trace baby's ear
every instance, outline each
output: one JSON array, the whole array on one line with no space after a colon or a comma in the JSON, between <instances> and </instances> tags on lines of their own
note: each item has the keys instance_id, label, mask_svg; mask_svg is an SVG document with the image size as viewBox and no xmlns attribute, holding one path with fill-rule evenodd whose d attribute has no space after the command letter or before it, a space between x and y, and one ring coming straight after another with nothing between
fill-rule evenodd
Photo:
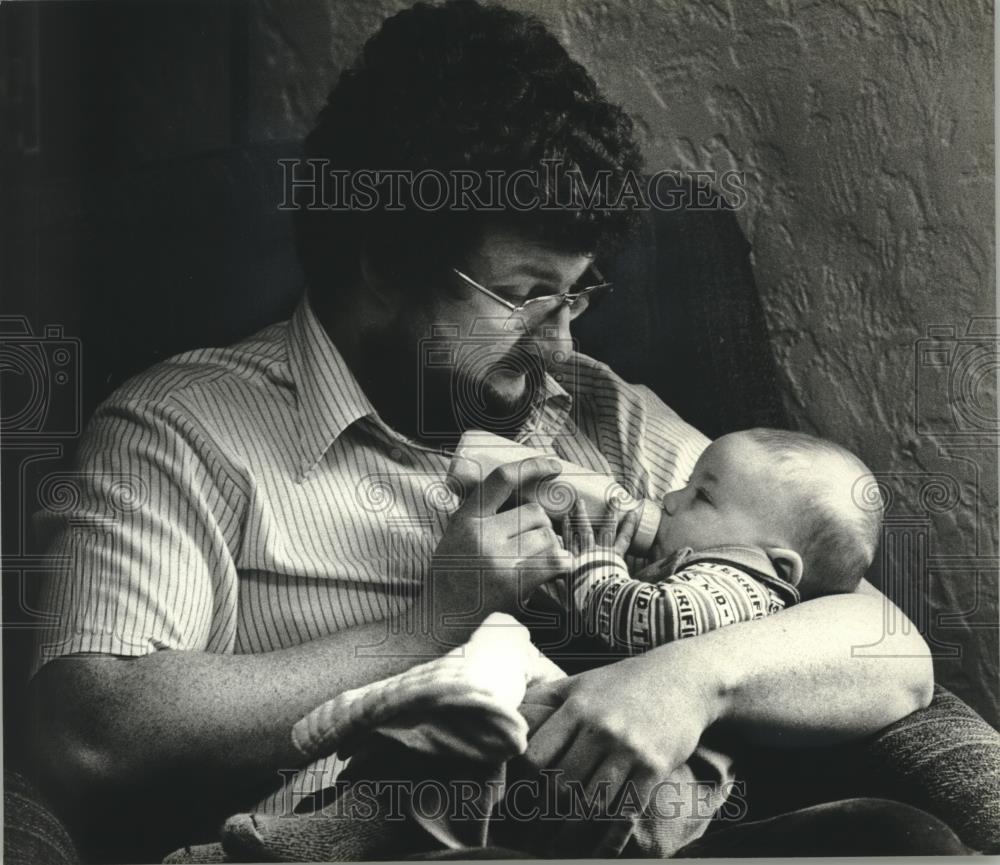
<instances>
[{"instance_id":1,"label":"baby's ear","mask_svg":"<svg viewBox=\"0 0 1000 865\"><path fill-rule=\"evenodd\" d=\"M803 572L803 564L801 556L795 551L787 548L775 547L767 547L766 551L780 577L793 586L798 586L801 580Z\"/></svg>"}]
</instances>

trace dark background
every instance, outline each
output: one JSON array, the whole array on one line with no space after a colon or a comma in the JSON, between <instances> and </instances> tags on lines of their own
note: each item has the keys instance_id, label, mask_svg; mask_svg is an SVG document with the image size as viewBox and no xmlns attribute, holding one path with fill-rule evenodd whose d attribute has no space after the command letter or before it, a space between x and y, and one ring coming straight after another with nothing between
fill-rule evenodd
<instances>
[{"instance_id":1,"label":"dark background","mask_svg":"<svg viewBox=\"0 0 1000 865\"><path fill-rule=\"evenodd\" d=\"M637 113L652 168L739 168L748 172L751 202L739 218L755 249L755 268L780 370L782 397L797 426L839 439L860 452L895 494L888 516L912 545L913 566L884 586L912 616L935 648L937 677L997 724L997 528L994 324L994 304L991 117L992 15L988 3L816 4L799 16L778 4L760 17L728 21L709 4L569 3L511 4L539 12L615 98ZM185 348L233 341L289 313L302 286L285 215L277 211L282 179L275 159L293 152L340 70L385 16L405 3L304 0L296 3L245 2L19 3L0 6L3 235L4 417L20 416L18 429L5 422L3 469L5 695L16 694L31 634L46 618L31 606L31 581L42 567L27 517L43 499L46 479L64 470L82 425L99 401L131 374ZM19 734L16 705L5 707L6 744ZM962 356L973 357L971 384L953 371ZM956 414L949 408L964 399L974 410ZM927 116L914 116L912 101L929 105Z\"/></svg>"}]
</instances>

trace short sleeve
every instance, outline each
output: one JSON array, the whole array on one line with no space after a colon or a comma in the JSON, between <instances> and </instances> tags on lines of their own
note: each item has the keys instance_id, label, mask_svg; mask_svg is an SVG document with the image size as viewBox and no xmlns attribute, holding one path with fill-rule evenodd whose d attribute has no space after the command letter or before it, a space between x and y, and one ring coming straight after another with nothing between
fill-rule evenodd
<instances>
[{"instance_id":1,"label":"short sleeve","mask_svg":"<svg viewBox=\"0 0 1000 865\"><path fill-rule=\"evenodd\" d=\"M47 551L47 566L38 600L38 610L52 622L37 635L32 675L51 659L75 653L102 653L135 658L162 649L230 651L235 637L237 589L234 554L239 535L241 490L235 475L214 452L195 421L173 406L145 403L108 402L97 410L80 444L73 472L56 479L42 495L42 509L35 516L35 527Z\"/></svg>"}]
</instances>

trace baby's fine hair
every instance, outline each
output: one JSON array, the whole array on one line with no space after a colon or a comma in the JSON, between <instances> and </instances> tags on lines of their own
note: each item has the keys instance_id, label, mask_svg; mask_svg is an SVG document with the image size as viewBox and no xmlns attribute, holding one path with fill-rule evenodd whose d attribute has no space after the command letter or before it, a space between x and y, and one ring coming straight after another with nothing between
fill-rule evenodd
<instances>
[{"instance_id":1,"label":"baby's fine hair","mask_svg":"<svg viewBox=\"0 0 1000 865\"><path fill-rule=\"evenodd\" d=\"M804 562L803 586L809 585L811 573L822 583L825 593L853 591L865 575L875 556L881 533L883 502L872 473L856 455L834 442L799 432L762 428L745 431L751 438L770 452L779 471L777 483L795 485L790 490L803 517L798 551ZM845 472L824 472L823 465L839 460Z\"/></svg>"}]
</instances>

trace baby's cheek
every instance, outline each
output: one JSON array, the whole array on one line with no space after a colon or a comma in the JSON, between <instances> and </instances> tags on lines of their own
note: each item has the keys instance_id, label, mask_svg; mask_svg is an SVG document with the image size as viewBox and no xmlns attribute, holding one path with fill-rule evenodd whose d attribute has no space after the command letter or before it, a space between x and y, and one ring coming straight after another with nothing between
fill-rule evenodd
<instances>
[{"instance_id":1,"label":"baby's cheek","mask_svg":"<svg viewBox=\"0 0 1000 865\"><path fill-rule=\"evenodd\" d=\"M662 522L661 527L665 525L664 542L665 555L669 555L678 550L689 547L697 551L705 548L732 543L748 542L745 539L741 541L739 536L744 533L736 530L729 522L707 507L678 514Z\"/></svg>"}]
</instances>

